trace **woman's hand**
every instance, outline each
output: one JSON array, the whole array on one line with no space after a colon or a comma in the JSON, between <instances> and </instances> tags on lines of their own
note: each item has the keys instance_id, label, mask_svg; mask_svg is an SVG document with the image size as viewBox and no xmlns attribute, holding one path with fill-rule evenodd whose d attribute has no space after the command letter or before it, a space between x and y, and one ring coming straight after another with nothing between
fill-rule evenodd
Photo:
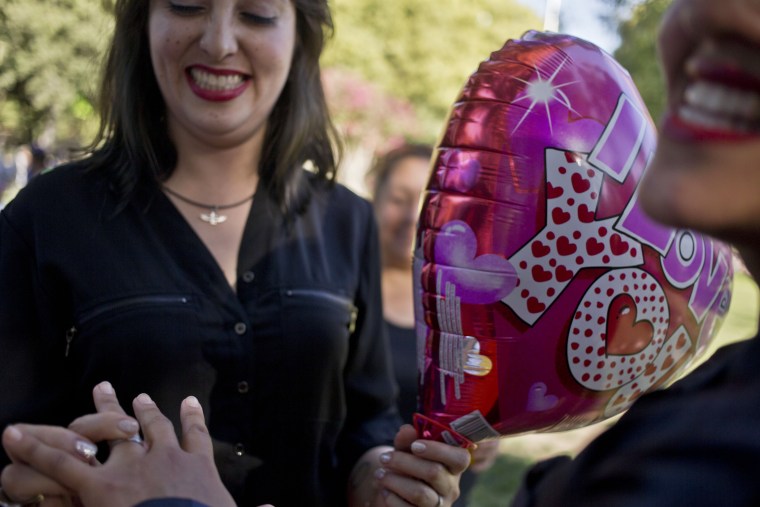
<instances>
[{"instance_id":1,"label":"woman's hand","mask_svg":"<svg viewBox=\"0 0 760 507\"><path fill-rule=\"evenodd\" d=\"M95 455L97 448L93 443L106 440L119 441L136 436L139 430L139 423L133 418L126 415L116 399L112 386L107 382L102 382L93 389L93 398L98 413L81 417L72 422L68 430L62 427L38 425L16 425L16 429L33 436L47 445L66 452L85 463L96 464ZM3 470L1 479L3 494L22 503L39 495L45 496L42 507L54 507L71 505L70 497L72 493L64 486L30 466L10 447L3 445L12 463Z\"/></svg>"},{"instance_id":2,"label":"woman's hand","mask_svg":"<svg viewBox=\"0 0 760 507\"><path fill-rule=\"evenodd\" d=\"M408 506L433 507L450 506L459 497L459 481L462 473L470 464L470 455L467 450L439 442L418 439L416 431L411 425L403 425L397 434L394 443L394 449L382 453L379 457L380 465L375 472L378 488L379 501L375 505L390 506Z\"/></svg>"},{"instance_id":3,"label":"woman's hand","mask_svg":"<svg viewBox=\"0 0 760 507\"><path fill-rule=\"evenodd\" d=\"M211 506L235 506L234 502L222 484L213 460L212 444L206 428L202 408L194 397L184 399L180 409L182 440L178 442L172 425L147 395L140 395L133 402L134 411L143 428L145 444L125 438L130 434L119 429L119 422L131 419L123 414L110 385L101 385L94 390L98 410L108 411L78 419L72 426L101 439L113 440L110 456L104 464L95 466L92 443L73 431L61 428L27 425L16 425L6 428L2 437L3 445L15 461L3 471L3 486L10 497L21 499L41 493L78 496L85 506L131 506L151 498L180 497L193 499ZM34 474L32 487L28 481L19 487L14 479L21 476L14 468L23 467Z\"/></svg>"},{"instance_id":4,"label":"woman's hand","mask_svg":"<svg viewBox=\"0 0 760 507\"><path fill-rule=\"evenodd\" d=\"M499 453L499 440L490 440L492 441L479 442L476 447L472 452L471 463L469 469L476 473L481 473L491 468L493 465Z\"/></svg>"}]
</instances>

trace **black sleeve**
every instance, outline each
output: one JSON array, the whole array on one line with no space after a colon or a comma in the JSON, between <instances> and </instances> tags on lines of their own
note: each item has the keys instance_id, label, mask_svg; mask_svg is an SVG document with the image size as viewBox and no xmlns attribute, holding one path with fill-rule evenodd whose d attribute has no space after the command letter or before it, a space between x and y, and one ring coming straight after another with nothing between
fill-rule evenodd
<instances>
[{"instance_id":1,"label":"black sleeve","mask_svg":"<svg viewBox=\"0 0 760 507\"><path fill-rule=\"evenodd\" d=\"M338 452L342 472L346 478L355 464L364 452L378 445L392 445L393 439L401 424L396 406L397 388L393 375L387 335L383 321L381 295L379 249L377 227L369 203L362 201L367 219L364 229L364 243L361 252L361 276L355 302L358 311L354 330L351 336L349 355L344 377L346 394L347 418L338 445Z\"/></svg>"},{"instance_id":2,"label":"black sleeve","mask_svg":"<svg viewBox=\"0 0 760 507\"><path fill-rule=\"evenodd\" d=\"M40 269L37 265L31 242L33 236L31 223L13 224L10 217L14 207L12 202L0 215L0 428L16 422L67 425L72 417L66 401L69 390L64 369L66 337L64 331L55 325L54 308L55 302L45 294L40 279ZM0 463L7 463L8 459L4 452L0 450Z\"/></svg>"}]
</instances>

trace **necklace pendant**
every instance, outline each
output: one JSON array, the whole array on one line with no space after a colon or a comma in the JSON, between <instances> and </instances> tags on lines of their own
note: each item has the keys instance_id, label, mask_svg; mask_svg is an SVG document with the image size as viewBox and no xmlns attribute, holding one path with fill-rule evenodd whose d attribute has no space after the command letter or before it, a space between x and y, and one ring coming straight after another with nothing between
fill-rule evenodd
<instances>
[{"instance_id":1,"label":"necklace pendant","mask_svg":"<svg viewBox=\"0 0 760 507\"><path fill-rule=\"evenodd\" d=\"M220 224L226 221L228 216L224 215L221 215L217 213L216 209L211 209L210 213L200 213L200 219L205 222L213 226Z\"/></svg>"}]
</instances>

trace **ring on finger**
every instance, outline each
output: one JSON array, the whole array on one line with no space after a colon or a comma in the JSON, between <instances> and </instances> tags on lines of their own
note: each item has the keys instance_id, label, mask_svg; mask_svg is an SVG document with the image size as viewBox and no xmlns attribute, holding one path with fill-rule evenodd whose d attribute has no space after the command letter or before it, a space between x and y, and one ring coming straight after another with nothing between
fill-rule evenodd
<instances>
[{"instance_id":1,"label":"ring on finger","mask_svg":"<svg viewBox=\"0 0 760 507\"><path fill-rule=\"evenodd\" d=\"M143 440L138 433L126 439L118 439L109 441L110 445L112 448L117 445L123 443L127 442L131 442L140 445L142 448L143 444Z\"/></svg>"},{"instance_id":2,"label":"ring on finger","mask_svg":"<svg viewBox=\"0 0 760 507\"><path fill-rule=\"evenodd\" d=\"M7 494L0 488L0 507L25 507L38 506L44 501L45 497L43 494L39 494L31 498L21 501L16 501L9 498Z\"/></svg>"},{"instance_id":3,"label":"ring on finger","mask_svg":"<svg viewBox=\"0 0 760 507\"><path fill-rule=\"evenodd\" d=\"M443 499L441 495L439 493L438 495L438 499L436 504L435 507L442 507L443 503Z\"/></svg>"}]
</instances>

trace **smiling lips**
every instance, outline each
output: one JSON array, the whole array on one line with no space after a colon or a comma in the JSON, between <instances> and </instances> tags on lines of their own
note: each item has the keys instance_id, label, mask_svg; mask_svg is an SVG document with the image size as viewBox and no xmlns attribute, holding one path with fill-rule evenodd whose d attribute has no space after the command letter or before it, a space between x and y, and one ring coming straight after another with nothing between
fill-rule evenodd
<instances>
[{"instance_id":1,"label":"smiling lips","mask_svg":"<svg viewBox=\"0 0 760 507\"><path fill-rule=\"evenodd\" d=\"M186 74L190 88L196 95L202 99L215 102L220 102L232 100L242 94L248 86L250 77L236 71L213 69L200 66L193 66L186 69Z\"/></svg>"}]
</instances>

